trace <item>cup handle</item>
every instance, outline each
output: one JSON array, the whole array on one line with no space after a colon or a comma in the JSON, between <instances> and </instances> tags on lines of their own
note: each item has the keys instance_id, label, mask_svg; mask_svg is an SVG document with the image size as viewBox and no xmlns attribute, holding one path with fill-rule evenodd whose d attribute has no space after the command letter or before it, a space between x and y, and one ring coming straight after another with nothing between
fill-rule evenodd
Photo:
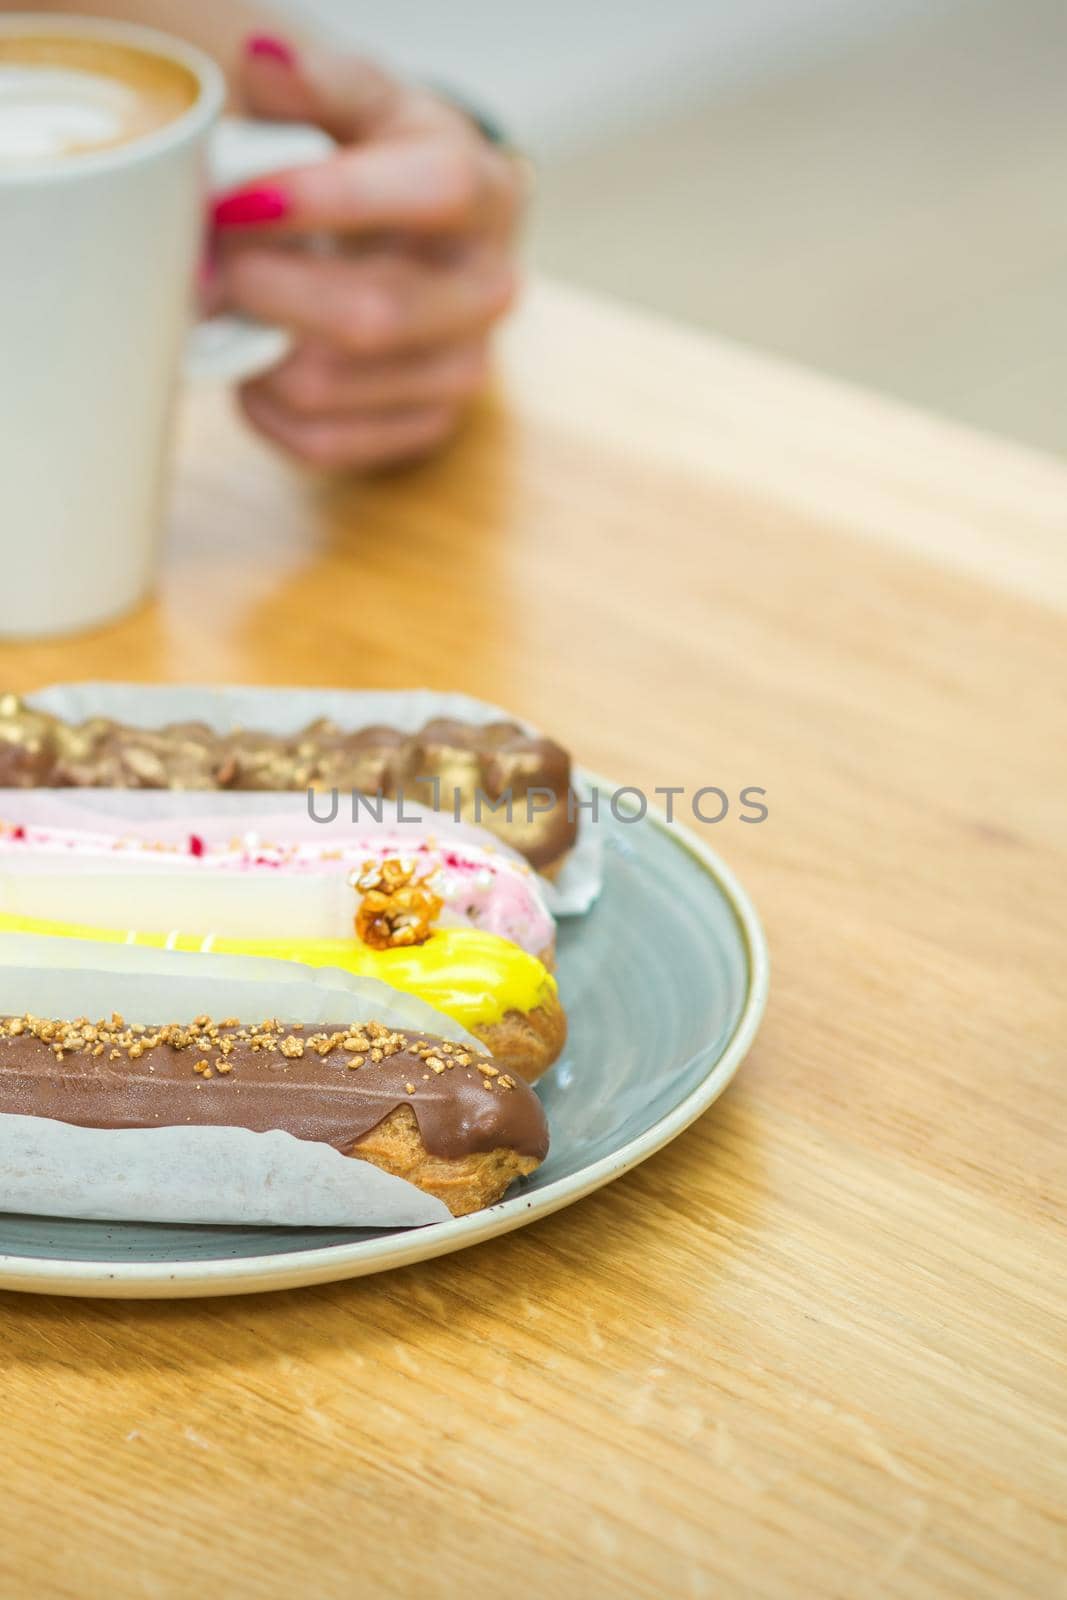
<instances>
[{"instance_id":1,"label":"cup handle","mask_svg":"<svg viewBox=\"0 0 1067 1600\"><path fill-rule=\"evenodd\" d=\"M307 124L260 121L236 117L224 117L215 128L209 147L208 160L209 187L212 192L242 185L263 173L322 160L336 148L333 141L321 130ZM285 330L237 316L221 315L199 321L188 334L184 360L186 378L227 383L249 378L281 361L291 344L291 335Z\"/></svg>"}]
</instances>

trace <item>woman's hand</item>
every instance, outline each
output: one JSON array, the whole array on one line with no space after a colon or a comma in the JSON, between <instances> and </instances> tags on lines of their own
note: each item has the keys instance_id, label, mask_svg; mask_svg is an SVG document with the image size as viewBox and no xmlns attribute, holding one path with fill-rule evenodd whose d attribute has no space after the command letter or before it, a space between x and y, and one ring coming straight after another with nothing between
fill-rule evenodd
<instances>
[{"instance_id":1,"label":"woman's hand","mask_svg":"<svg viewBox=\"0 0 1067 1600\"><path fill-rule=\"evenodd\" d=\"M253 425L300 460L325 469L367 468L419 458L446 441L486 377L488 334L517 292L513 246L524 193L520 165L494 147L464 114L429 92L402 84L359 58L296 53L281 41L259 36L248 42L238 86L252 115L315 122L339 142L337 154L319 163L278 173L225 196L216 204L217 270L211 301L294 330L297 342L280 366L242 386L240 400Z\"/></svg>"}]
</instances>

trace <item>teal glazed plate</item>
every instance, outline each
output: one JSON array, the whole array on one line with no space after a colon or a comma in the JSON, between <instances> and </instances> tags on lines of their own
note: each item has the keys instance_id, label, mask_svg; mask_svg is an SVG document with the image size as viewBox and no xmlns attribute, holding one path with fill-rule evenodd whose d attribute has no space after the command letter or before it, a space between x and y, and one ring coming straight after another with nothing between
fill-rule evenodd
<instances>
[{"instance_id":1,"label":"teal glazed plate","mask_svg":"<svg viewBox=\"0 0 1067 1600\"><path fill-rule=\"evenodd\" d=\"M417 1229L387 1230L243 1228L97 1222L0 1213L0 1288L52 1294L137 1298L186 1297L258 1292L359 1276L452 1252L538 1220L621 1176L677 1136L723 1092L752 1043L768 994L768 959L762 930L748 897L723 863L696 837L651 810L640 820L615 820L606 803L615 786L593 778L601 793L605 885L590 913L560 923L557 971L570 1026L566 1052L538 1087L551 1125L552 1147L544 1166L488 1211Z\"/></svg>"}]
</instances>

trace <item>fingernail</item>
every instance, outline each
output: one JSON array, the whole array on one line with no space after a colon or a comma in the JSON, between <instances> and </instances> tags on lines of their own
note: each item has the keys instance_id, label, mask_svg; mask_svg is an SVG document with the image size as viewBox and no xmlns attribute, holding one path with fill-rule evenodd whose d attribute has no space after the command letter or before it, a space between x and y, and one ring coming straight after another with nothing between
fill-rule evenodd
<instances>
[{"instance_id":1,"label":"fingernail","mask_svg":"<svg viewBox=\"0 0 1067 1600\"><path fill-rule=\"evenodd\" d=\"M292 68L296 63L296 52L287 42L275 36L261 33L252 35L245 41L245 51L248 56L270 59L280 65Z\"/></svg>"},{"instance_id":2,"label":"fingernail","mask_svg":"<svg viewBox=\"0 0 1067 1600\"><path fill-rule=\"evenodd\" d=\"M214 225L221 228L247 226L276 221L286 216L290 209L290 198L279 188L253 188L224 197L215 202L213 210Z\"/></svg>"}]
</instances>

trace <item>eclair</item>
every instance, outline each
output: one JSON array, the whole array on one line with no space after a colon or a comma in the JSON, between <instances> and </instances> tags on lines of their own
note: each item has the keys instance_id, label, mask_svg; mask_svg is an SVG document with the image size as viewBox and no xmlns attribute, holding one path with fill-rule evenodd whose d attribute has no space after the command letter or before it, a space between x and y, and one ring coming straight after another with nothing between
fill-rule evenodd
<instances>
[{"instance_id":1,"label":"eclair","mask_svg":"<svg viewBox=\"0 0 1067 1600\"><path fill-rule=\"evenodd\" d=\"M529 735L514 721L476 723L450 718L432 719L414 734L383 726L344 729L323 718L288 736L241 728L221 735L202 722L173 723L145 729L97 716L77 725L27 706L13 693L0 695L0 787L95 787L200 790L333 790L404 799L484 826L526 857L542 873L554 876L577 837L577 814L571 787L571 762L568 753L553 740Z\"/></svg>"},{"instance_id":2,"label":"eclair","mask_svg":"<svg viewBox=\"0 0 1067 1600\"><path fill-rule=\"evenodd\" d=\"M534 872L526 862L489 843L489 848L464 839L438 839L420 825L348 831L333 839L325 828L323 840L272 841L251 830L221 843L192 833L179 840L0 821L0 872L9 862L16 868L113 868L134 876L139 871L158 879L152 890L166 907L165 875L188 875L206 881L275 883L306 882L309 888L300 890L303 903L321 906L322 934L342 930L329 925L350 901L349 927L360 897L395 875L395 865L437 903L436 919L444 926L465 924L512 941L551 966L554 953L555 925ZM82 909L93 882L87 879L70 915L73 921L86 914ZM172 920L173 911L165 908L160 920ZM77 895L77 879L70 879L70 894ZM270 904L261 894L256 905ZM145 910L142 920L156 914Z\"/></svg>"},{"instance_id":3,"label":"eclair","mask_svg":"<svg viewBox=\"0 0 1067 1600\"><path fill-rule=\"evenodd\" d=\"M387 909L376 913L373 892L367 892L355 927L362 936L348 939L287 938L283 935L249 938L120 929L0 913L0 932L23 933L192 952L255 956L294 961L313 967L335 967L358 976L380 979L397 990L414 995L460 1023L487 1047L499 1067L532 1083L558 1058L566 1039L566 1019L554 977L541 961L511 942L470 927L427 928L420 923L421 938L405 940L412 927L393 925L395 897L382 895Z\"/></svg>"},{"instance_id":4,"label":"eclair","mask_svg":"<svg viewBox=\"0 0 1067 1600\"><path fill-rule=\"evenodd\" d=\"M279 1130L371 1163L443 1201L455 1217L498 1202L514 1179L529 1174L545 1159L549 1140L545 1114L533 1091L493 1062L459 1044L373 1022L313 1026L269 1020L250 1026L198 1016L193 1023L130 1027L116 1014L108 1021L55 1021L28 1015L0 1017L0 1113L44 1118L85 1128L136 1129L187 1126L235 1127L260 1132Z\"/></svg>"}]
</instances>

